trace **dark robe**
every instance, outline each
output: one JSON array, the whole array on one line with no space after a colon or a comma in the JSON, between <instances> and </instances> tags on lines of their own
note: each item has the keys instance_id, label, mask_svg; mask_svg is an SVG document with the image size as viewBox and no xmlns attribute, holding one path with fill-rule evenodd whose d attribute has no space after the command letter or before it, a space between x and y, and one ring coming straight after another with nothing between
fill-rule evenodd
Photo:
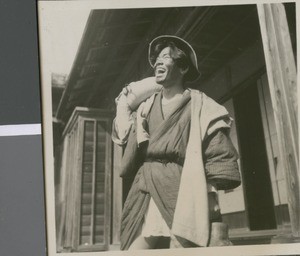
<instances>
[{"instance_id":1,"label":"dark robe","mask_svg":"<svg viewBox=\"0 0 300 256\"><path fill-rule=\"evenodd\" d=\"M135 178L126 200L123 211L121 229L121 250L127 250L141 230L145 213L148 207L151 196L152 197L167 225L171 229L179 188L181 173L184 161L189 136L191 116L191 100L190 93L186 92L178 106L168 118L164 119L161 106L161 93L157 94L147 119L148 127L150 138L148 142L145 142L137 148L135 130L133 129L133 135L129 137L128 145L133 145L136 149L126 148L126 150L135 150L139 151L135 163L139 162L138 166L134 166L133 159L128 158L125 150L125 168L138 168ZM237 158L236 152L230 140L226 131L220 130L207 137L203 143L204 151L203 159L207 164L206 175L209 180L215 180L217 187L224 188L232 188L240 185L240 179L236 162ZM220 168L224 162L224 173ZM215 162L218 167L216 167L211 162Z\"/></svg>"}]
</instances>

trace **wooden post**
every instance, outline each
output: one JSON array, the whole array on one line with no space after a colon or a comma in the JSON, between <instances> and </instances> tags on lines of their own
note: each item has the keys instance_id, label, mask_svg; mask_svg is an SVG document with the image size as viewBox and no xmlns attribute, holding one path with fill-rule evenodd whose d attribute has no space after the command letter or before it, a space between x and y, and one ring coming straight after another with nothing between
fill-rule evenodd
<instances>
[{"instance_id":1,"label":"wooden post","mask_svg":"<svg viewBox=\"0 0 300 256\"><path fill-rule=\"evenodd\" d=\"M272 104L274 112L275 122L278 138L280 160L284 169L289 210L292 228L292 236L297 240L300 236L300 213L299 184L299 156L298 133L298 125L297 118L298 114L297 93L297 76L295 64L285 10L283 4L258 4L257 6L265 57L268 79L271 95Z\"/></svg>"}]
</instances>

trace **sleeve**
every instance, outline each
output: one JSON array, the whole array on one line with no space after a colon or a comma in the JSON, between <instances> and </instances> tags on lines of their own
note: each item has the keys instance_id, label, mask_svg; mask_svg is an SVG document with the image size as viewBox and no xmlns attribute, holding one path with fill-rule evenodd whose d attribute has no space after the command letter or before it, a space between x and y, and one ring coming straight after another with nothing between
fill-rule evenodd
<instances>
[{"instance_id":1,"label":"sleeve","mask_svg":"<svg viewBox=\"0 0 300 256\"><path fill-rule=\"evenodd\" d=\"M119 95L115 100L116 104L116 116L113 122L112 129L112 138L113 142L121 146L125 145L127 143L129 135L133 125L135 116L132 113L137 110L140 104L152 96L156 93L161 90L162 86L155 83L155 77L149 77L139 81L130 83L130 84L125 86Z\"/></svg>"},{"instance_id":2,"label":"sleeve","mask_svg":"<svg viewBox=\"0 0 300 256\"><path fill-rule=\"evenodd\" d=\"M139 168L143 163L145 158L145 152L147 148L146 146L147 144L138 145L137 138L137 125L136 121L135 112L133 114L133 123L129 132L126 144L123 147L123 153L121 161L120 170L120 177L125 178L134 177L136 174Z\"/></svg>"},{"instance_id":3,"label":"sleeve","mask_svg":"<svg viewBox=\"0 0 300 256\"><path fill-rule=\"evenodd\" d=\"M204 139L203 144L203 156L204 164L209 185L210 184L214 184L218 190L232 189L240 185L241 181L240 175L237 162L238 157L238 153L233 145L228 133L229 129L223 128L215 131Z\"/></svg>"},{"instance_id":4,"label":"sleeve","mask_svg":"<svg viewBox=\"0 0 300 256\"><path fill-rule=\"evenodd\" d=\"M115 99L117 107L116 110L116 116L114 120L113 119L112 130L112 138L113 142L121 146L125 145L127 142L128 138L133 122L133 115L131 110L127 102L127 100L126 96L122 91L119 96Z\"/></svg>"}]
</instances>

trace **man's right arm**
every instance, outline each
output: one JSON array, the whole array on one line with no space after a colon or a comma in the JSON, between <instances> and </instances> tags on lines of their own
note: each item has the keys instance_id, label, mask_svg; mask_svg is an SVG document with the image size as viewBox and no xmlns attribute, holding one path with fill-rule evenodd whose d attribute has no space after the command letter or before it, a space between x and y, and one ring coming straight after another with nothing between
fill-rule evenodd
<instances>
[{"instance_id":1,"label":"man's right arm","mask_svg":"<svg viewBox=\"0 0 300 256\"><path fill-rule=\"evenodd\" d=\"M113 122L112 133L112 140L117 144L121 146L126 145L130 131L134 121L133 112L138 108L141 103L150 97L155 93L159 91L162 87L155 82L155 77L149 77L139 81L130 83L130 84L123 88L122 92L118 96L115 101L117 106L116 110L116 117Z\"/></svg>"},{"instance_id":2,"label":"man's right arm","mask_svg":"<svg viewBox=\"0 0 300 256\"><path fill-rule=\"evenodd\" d=\"M116 98L116 116L114 120L113 119L112 132L112 138L113 142L121 146L125 145L127 142L131 127L133 123L133 121L132 112L127 102L127 96L123 91L125 90L123 90L120 95Z\"/></svg>"}]
</instances>

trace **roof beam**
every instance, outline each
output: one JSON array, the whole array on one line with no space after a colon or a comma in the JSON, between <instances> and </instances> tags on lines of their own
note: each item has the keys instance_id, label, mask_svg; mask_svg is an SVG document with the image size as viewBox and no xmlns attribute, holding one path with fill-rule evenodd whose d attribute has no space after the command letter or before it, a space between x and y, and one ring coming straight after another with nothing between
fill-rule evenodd
<instances>
[{"instance_id":1,"label":"roof beam","mask_svg":"<svg viewBox=\"0 0 300 256\"><path fill-rule=\"evenodd\" d=\"M246 20L248 20L251 15L252 13L253 15L253 10L249 12L248 15L245 16L242 21L233 28L224 38L220 41L204 56L199 63L199 65L204 63L211 55L223 45L225 41L226 41L239 29L243 26Z\"/></svg>"},{"instance_id":2,"label":"roof beam","mask_svg":"<svg viewBox=\"0 0 300 256\"><path fill-rule=\"evenodd\" d=\"M122 46L126 46L140 43L140 40L132 40L123 42L118 41L119 43L111 45L106 45L95 47L90 48L90 49L87 56L86 61L87 63L91 61L92 57L95 53L96 52L100 50L107 50L108 48L110 49L117 48Z\"/></svg>"},{"instance_id":3,"label":"roof beam","mask_svg":"<svg viewBox=\"0 0 300 256\"><path fill-rule=\"evenodd\" d=\"M98 29L106 29L106 30L108 29L119 28L132 26L139 25L144 25L148 23L151 23L151 20L142 20L138 21L130 21L114 24L105 24L98 26Z\"/></svg>"}]
</instances>

